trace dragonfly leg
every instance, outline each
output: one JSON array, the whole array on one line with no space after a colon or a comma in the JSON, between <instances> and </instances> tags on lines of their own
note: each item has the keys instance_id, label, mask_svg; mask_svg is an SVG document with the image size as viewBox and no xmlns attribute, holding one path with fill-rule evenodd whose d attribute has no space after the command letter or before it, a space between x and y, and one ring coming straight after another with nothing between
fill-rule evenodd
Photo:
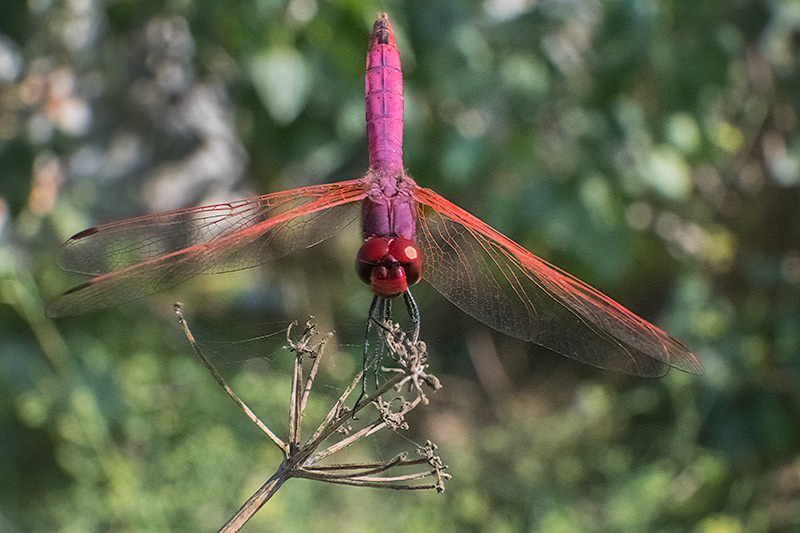
<instances>
[{"instance_id":1,"label":"dragonfly leg","mask_svg":"<svg viewBox=\"0 0 800 533\"><path fill-rule=\"evenodd\" d=\"M391 299L375 295L370 306L364 342L364 347L362 365L362 390L355 404L356 407L366 395L367 391L366 373L369 368L373 370L376 389L378 385L380 364L383 354L387 349L386 335L392 334L391 313L392 303ZM413 327L413 341L417 343L420 329L420 317L418 307L410 291L406 290L403 294L404 301ZM378 334L381 340L380 346L376 352L374 360L370 363L369 340L373 323L381 330Z\"/></svg>"},{"instance_id":2,"label":"dragonfly leg","mask_svg":"<svg viewBox=\"0 0 800 533\"><path fill-rule=\"evenodd\" d=\"M418 307L409 289L407 289L403 294L404 301L413 327L412 341L416 344L419 338L420 326L420 316Z\"/></svg>"},{"instance_id":3,"label":"dragonfly leg","mask_svg":"<svg viewBox=\"0 0 800 533\"><path fill-rule=\"evenodd\" d=\"M383 329L383 333L381 336L381 346L377 353L373 366L375 383L376 389L378 385L379 371L380 365L383 355L387 350L386 336L391 334L391 309L392 303L391 299L385 298L381 298L382 302L378 324Z\"/></svg>"},{"instance_id":4,"label":"dragonfly leg","mask_svg":"<svg viewBox=\"0 0 800 533\"><path fill-rule=\"evenodd\" d=\"M354 409L357 407L366 394L366 374L368 365L369 351L369 338L373 323L375 321L374 312L380 303L382 313L383 305L383 298L376 295L374 295L370 306L365 334L362 364L362 391L354 405Z\"/></svg>"}]
</instances>

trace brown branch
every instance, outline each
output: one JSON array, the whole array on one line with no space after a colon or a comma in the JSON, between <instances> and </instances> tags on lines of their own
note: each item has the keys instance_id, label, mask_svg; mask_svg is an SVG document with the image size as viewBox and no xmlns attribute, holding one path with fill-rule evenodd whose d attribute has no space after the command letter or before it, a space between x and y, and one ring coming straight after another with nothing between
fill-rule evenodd
<instances>
[{"instance_id":1,"label":"brown branch","mask_svg":"<svg viewBox=\"0 0 800 533\"><path fill-rule=\"evenodd\" d=\"M194 353L231 400L276 444L283 451L285 456L288 452L288 445L284 442L265 425L235 393L230 388L216 369L202 351L199 346L189 328L182 313L183 304L178 302L174 304L174 310L187 338L192 346Z\"/></svg>"},{"instance_id":2,"label":"brown branch","mask_svg":"<svg viewBox=\"0 0 800 533\"><path fill-rule=\"evenodd\" d=\"M245 413L284 452L284 459L274 474L261 486L220 530L226 532L238 531L275 493L290 478L302 478L337 484L398 490L417 490L434 489L441 493L447 478L446 467L435 453L436 447L430 441L416 450L424 458L411 460L403 453L388 461L324 465L320 461L383 429L397 431L409 429L404 416L416 406L429 403L422 386L437 390L440 386L438 379L427 373L427 355L424 342L409 342L398 326L384 328L382 338L388 351L396 360L398 368L382 368L390 375L372 394L366 396L352 409L344 405L363 378L363 372L358 374L341 395L307 442L301 446L301 428L304 411L321 363L324 347L331 335L325 335L317 343L315 326L309 321L297 340L290 338L294 322L287 330L287 348L295 354L289 406L289 438L287 444L261 422L227 385L202 351L195 340L182 313L180 304L176 304L175 311L194 352L225 392ZM378 418L353 434L349 434L349 425L357 414L368 406L376 407ZM376 476L394 470L418 467L426 464L429 469L405 474ZM341 439L320 450L320 445L335 434L346 434ZM402 395L388 401L383 400L381 396L393 389ZM304 362L309 357L313 362L304 379ZM420 484L419 480L435 476L436 484ZM406 384L411 400L400 392Z\"/></svg>"}]
</instances>

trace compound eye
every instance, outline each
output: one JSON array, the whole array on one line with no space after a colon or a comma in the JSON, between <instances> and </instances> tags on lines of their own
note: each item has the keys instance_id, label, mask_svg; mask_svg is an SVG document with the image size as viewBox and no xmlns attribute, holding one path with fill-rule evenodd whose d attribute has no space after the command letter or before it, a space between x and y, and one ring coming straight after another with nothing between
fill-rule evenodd
<instances>
[{"instance_id":1,"label":"compound eye","mask_svg":"<svg viewBox=\"0 0 800 533\"><path fill-rule=\"evenodd\" d=\"M376 264L389 253L390 243L388 239L380 237L371 237L362 245L358 253L359 262L360 261L367 263Z\"/></svg>"},{"instance_id":2,"label":"compound eye","mask_svg":"<svg viewBox=\"0 0 800 533\"><path fill-rule=\"evenodd\" d=\"M391 240L388 251L389 255L395 259L405 270L408 286L415 284L420 280L422 273L422 263L419 251L415 243L408 239L399 237Z\"/></svg>"},{"instance_id":3,"label":"compound eye","mask_svg":"<svg viewBox=\"0 0 800 533\"><path fill-rule=\"evenodd\" d=\"M370 285L371 275L373 268L383 260L389 252L390 243L388 239L380 237L372 237L364 242L358 252L356 262L356 270L361 280Z\"/></svg>"},{"instance_id":4,"label":"compound eye","mask_svg":"<svg viewBox=\"0 0 800 533\"><path fill-rule=\"evenodd\" d=\"M406 238L398 237L391 240L388 247L388 252L398 263L407 263L418 259L419 253L414 243Z\"/></svg>"}]
</instances>

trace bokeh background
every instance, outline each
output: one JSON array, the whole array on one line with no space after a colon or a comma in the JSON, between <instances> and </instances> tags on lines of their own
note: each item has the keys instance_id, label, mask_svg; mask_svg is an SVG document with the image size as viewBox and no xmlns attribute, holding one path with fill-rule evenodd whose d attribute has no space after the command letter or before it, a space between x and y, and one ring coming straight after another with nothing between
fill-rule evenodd
<instances>
[{"instance_id":1,"label":"bokeh background","mask_svg":"<svg viewBox=\"0 0 800 533\"><path fill-rule=\"evenodd\" d=\"M51 320L43 314L48 299L82 280L56 266L56 251L68 236L101 221L361 176L368 165L363 114L363 75L368 35L378 10L390 12L405 72L405 162L412 175L538 254L588 282L682 339L702 358L707 372L700 377L673 372L659 381L633 378L594 369L492 332L465 316L424 283L416 289L433 368L445 387L412 419L409 441L434 440L453 477L445 492L392 493L291 480L253 520L250 531L676 531L719 532L796 531L800 526L800 143L798 132L800 4L794 1L597 0L238 1L10 0L0 7L0 531L214 531L276 469L281 457L222 394L193 356L172 315L172 301L183 300L195 333L255 411L284 436L290 360L281 331L289 321L315 314L322 332L336 330L324 385L309 416L320 415L358 368L370 294L353 273L358 231L262 268L195 279L160 295L88 315ZM371 440L356 456L381 459L414 446L399 435Z\"/></svg>"}]
</instances>

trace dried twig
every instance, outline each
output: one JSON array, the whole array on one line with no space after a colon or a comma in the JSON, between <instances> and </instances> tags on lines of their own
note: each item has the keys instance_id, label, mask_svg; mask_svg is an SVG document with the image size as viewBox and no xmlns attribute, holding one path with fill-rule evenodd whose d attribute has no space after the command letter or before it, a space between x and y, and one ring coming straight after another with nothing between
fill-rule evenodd
<instances>
[{"instance_id":1,"label":"dried twig","mask_svg":"<svg viewBox=\"0 0 800 533\"><path fill-rule=\"evenodd\" d=\"M287 330L287 348L296 354L290 397L288 442L284 442L261 421L227 385L197 344L182 314L181 304L176 304L175 311L194 352L225 392L283 453L284 458L277 470L220 530L226 532L238 531L272 496L290 478L302 478L338 484L399 490L444 489L444 481L450 477L436 452L436 446L429 441L416 449L423 458L410 460L405 452L386 462L335 464L319 464L322 460L368 436L384 429L395 431L409 429L404 415L420 404L429 403L422 384L434 390L440 387L438 379L427 372L427 353L423 342L410 342L398 326L383 328L383 338L388 351L396 360L398 368L381 368L391 376L351 410L345 403L361 381L363 373L359 373L345 390L305 444L301 443L301 421L330 333L317 341L315 326L309 321L296 341L291 338L293 323ZM377 409L377 418L351 434L349 426L357 414L371 404ZM409 399L402 395L385 401L381 396L394 388L399 393L407 383ZM392 471L423 466L422 470L404 474L387 475ZM334 435L343 435L340 439L321 450L322 444ZM308 359L313 360L308 374L304 376L303 363ZM424 484L419 480L435 477L436 483Z\"/></svg>"},{"instance_id":2,"label":"dried twig","mask_svg":"<svg viewBox=\"0 0 800 533\"><path fill-rule=\"evenodd\" d=\"M175 312L187 338L192 346L194 353L231 400L274 442L284 453L288 452L288 446L269 429L230 388L225 382L222 377L202 351L193 336L183 316L181 303L176 303L174 307Z\"/></svg>"}]
</instances>

